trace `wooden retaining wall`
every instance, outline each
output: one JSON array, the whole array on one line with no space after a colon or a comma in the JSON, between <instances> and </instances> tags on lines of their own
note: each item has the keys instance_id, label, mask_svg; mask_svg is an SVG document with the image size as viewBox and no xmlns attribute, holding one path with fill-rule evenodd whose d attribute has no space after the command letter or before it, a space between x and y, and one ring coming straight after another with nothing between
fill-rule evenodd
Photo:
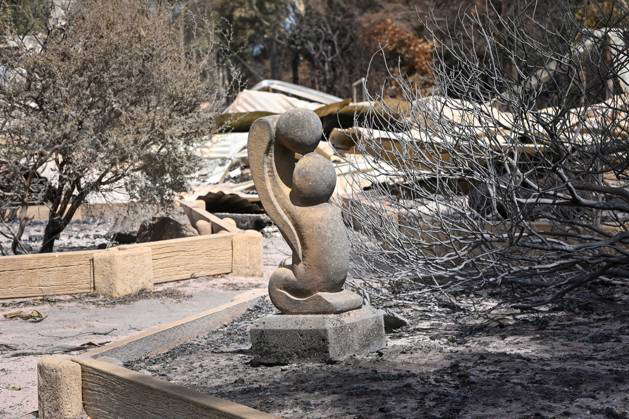
<instances>
[{"instance_id":1,"label":"wooden retaining wall","mask_svg":"<svg viewBox=\"0 0 629 419\"><path fill-rule=\"evenodd\" d=\"M232 243L233 235L221 234L168 240L132 245L120 246L121 250L138 247L150 247L152 254L154 284L202 276L223 274L232 272Z\"/></svg>"},{"instance_id":2,"label":"wooden retaining wall","mask_svg":"<svg viewBox=\"0 0 629 419\"><path fill-rule=\"evenodd\" d=\"M242 247L232 245L244 239L251 243L251 232L238 232L217 234L123 246L106 250L85 251L0 257L0 299L83 293L95 291L94 255L103 255L110 251L115 258L116 252L123 254L124 250L142 247L149 248L153 272L153 283L161 283L203 276L231 273L234 269L234 260L243 260L233 251ZM261 234L259 240L255 241L246 252L262 253ZM261 274L262 266L248 269ZM253 259L253 263L261 263L261 256L258 261Z\"/></svg>"},{"instance_id":3,"label":"wooden retaining wall","mask_svg":"<svg viewBox=\"0 0 629 419\"><path fill-rule=\"evenodd\" d=\"M228 400L197 392L186 387L124 368L121 364L148 356L156 356L199 336L215 330L237 318L258 301L268 291L258 288L241 293L228 303L169 323L156 325L133 336L125 337L75 357L60 355L42 357L38 361L38 413L32 416L57 418L88 416L95 419L138 417L147 418L177 418L181 417L212 418L271 419L271 415Z\"/></svg>"},{"instance_id":4,"label":"wooden retaining wall","mask_svg":"<svg viewBox=\"0 0 629 419\"><path fill-rule=\"evenodd\" d=\"M5 256L0 258L0 298L11 298L91 292L93 288L93 256L96 251L79 251L75 252L13 256Z\"/></svg>"},{"instance_id":5,"label":"wooden retaining wall","mask_svg":"<svg viewBox=\"0 0 629 419\"><path fill-rule=\"evenodd\" d=\"M174 384L115 365L97 360L81 358L75 360L81 367L82 403L86 413L93 418L99 419L127 417L160 418L226 418L259 419L274 418L271 415L227 400L192 391L180 385Z\"/></svg>"}]
</instances>

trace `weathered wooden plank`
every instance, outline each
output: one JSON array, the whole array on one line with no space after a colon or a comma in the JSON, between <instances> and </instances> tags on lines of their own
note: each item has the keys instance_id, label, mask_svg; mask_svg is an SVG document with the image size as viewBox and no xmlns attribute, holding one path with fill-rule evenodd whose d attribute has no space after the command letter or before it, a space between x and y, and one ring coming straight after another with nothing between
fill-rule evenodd
<instances>
[{"instance_id":1,"label":"weathered wooden plank","mask_svg":"<svg viewBox=\"0 0 629 419\"><path fill-rule=\"evenodd\" d=\"M213 232L223 231L230 232L234 232L238 231L238 228L226 221L218 217L202 208L195 207L193 203L182 201L178 201L179 204L183 209L193 226L200 220L209 222L212 226Z\"/></svg>"},{"instance_id":2,"label":"weathered wooden plank","mask_svg":"<svg viewBox=\"0 0 629 419\"><path fill-rule=\"evenodd\" d=\"M151 248L152 254L154 283L160 283L209 275L225 274L232 271L232 239L230 234L220 234L222 235L201 236L161 241L125 246L121 246L121 249L140 246L147 246Z\"/></svg>"},{"instance_id":3,"label":"weathered wooden plank","mask_svg":"<svg viewBox=\"0 0 629 419\"><path fill-rule=\"evenodd\" d=\"M0 257L0 299L92 292L94 288L93 271L93 256L97 251L81 251L73 252ZM209 275L231 273L233 264L232 251L232 234L222 234L169 240L125 246L120 249L142 246L151 248L154 277L154 282L159 283Z\"/></svg>"},{"instance_id":4,"label":"weathered wooden plank","mask_svg":"<svg viewBox=\"0 0 629 419\"><path fill-rule=\"evenodd\" d=\"M0 258L0 298L11 298L91 292L93 289L92 258L95 251L71 252L14 256L7 256Z\"/></svg>"},{"instance_id":5,"label":"weathered wooden plank","mask_svg":"<svg viewBox=\"0 0 629 419\"><path fill-rule=\"evenodd\" d=\"M247 291L237 296L231 302L186 317L182 319L154 326L136 334L110 343L87 352L84 356L94 358L108 357L121 362L130 362L148 356L154 356L165 352L198 336L204 335L229 323L242 314L262 296L267 294L266 288Z\"/></svg>"},{"instance_id":6,"label":"weathered wooden plank","mask_svg":"<svg viewBox=\"0 0 629 419\"><path fill-rule=\"evenodd\" d=\"M159 380L104 361L82 358L78 358L74 360L81 365L82 373L83 405L86 412L92 419L121 418L273 418L269 414L229 401L192 391L182 386Z\"/></svg>"}]
</instances>

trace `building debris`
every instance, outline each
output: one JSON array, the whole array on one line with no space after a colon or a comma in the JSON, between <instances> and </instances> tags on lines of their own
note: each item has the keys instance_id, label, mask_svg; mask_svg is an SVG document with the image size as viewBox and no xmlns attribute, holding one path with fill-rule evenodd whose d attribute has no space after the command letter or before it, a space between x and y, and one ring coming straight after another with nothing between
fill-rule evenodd
<instances>
[{"instance_id":1,"label":"building debris","mask_svg":"<svg viewBox=\"0 0 629 419\"><path fill-rule=\"evenodd\" d=\"M197 154L202 160L202 169L195 175L192 183L193 187L202 185L222 183L228 178L231 170L242 163L246 160L246 151L248 132L236 132L228 133L216 134L200 146L197 150Z\"/></svg>"},{"instance_id":2,"label":"building debris","mask_svg":"<svg viewBox=\"0 0 629 419\"><path fill-rule=\"evenodd\" d=\"M218 190L217 192L208 192L204 195L199 196L195 199L205 201L205 210L212 213L226 213L255 214L264 213L258 200L253 202L245 197L237 193L226 193L222 190Z\"/></svg>"},{"instance_id":3,"label":"building debris","mask_svg":"<svg viewBox=\"0 0 629 419\"><path fill-rule=\"evenodd\" d=\"M276 113L263 111L252 111L250 112L245 112L223 113L217 116L215 122L218 132L223 133L227 133L248 132L253 122L259 118L272 115Z\"/></svg>"},{"instance_id":4,"label":"building debris","mask_svg":"<svg viewBox=\"0 0 629 419\"><path fill-rule=\"evenodd\" d=\"M34 323L40 322L44 320L47 316L42 314L39 310L33 310L29 312L19 310L11 312L3 314L3 317L10 320L14 319L18 319Z\"/></svg>"},{"instance_id":5,"label":"building debris","mask_svg":"<svg viewBox=\"0 0 629 419\"><path fill-rule=\"evenodd\" d=\"M236 98L216 120L217 133L199 147L197 154L203 161L203 169L194 177L193 188L184 195L183 199L204 201L206 211L234 219L240 228L260 229L267 225L267 220L259 217L263 210L255 192L248 164L247 150L248 130L256 119L270 115L279 114L295 108L304 108L314 110L323 122L325 141L321 141L315 151L334 163L337 176L336 198L349 195L369 187L375 182L382 183L399 181L395 167L391 164L389 174L375 171L376 167L383 168L381 163L375 164L374 157L356 149L355 145L361 135L371 135L382 127L382 136L388 135L384 129L395 130L397 122L407 116L411 109L411 103L394 99L375 102L362 102L356 103L300 86L273 80L264 80L251 89L240 92ZM296 154L297 160L303 156Z\"/></svg>"},{"instance_id":6,"label":"building debris","mask_svg":"<svg viewBox=\"0 0 629 419\"><path fill-rule=\"evenodd\" d=\"M391 333L397 331L397 330L409 325L409 320L403 316L393 310L389 308L384 308L384 325L386 333Z\"/></svg>"},{"instance_id":7,"label":"building debris","mask_svg":"<svg viewBox=\"0 0 629 419\"><path fill-rule=\"evenodd\" d=\"M279 114L295 108L304 108L314 110L322 106L322 102L314 102L302 100L279 93L275 93L251 90L244 90L239 93L234 101L227 108L224 113L228 114L248 112L267 112Z\"/></svg>"},{"instance_id":8,"label":"building debris","mask_svg":"<svg viewBox=\"0 0 629 419\"><path fill-rule=\"evenodd\" d=\"M140 226L137 232L137 243L142 243L181 238L192 237L198 235L197 231L188 223L182 223L168 216L161 216L159 217L154 217L150 220L144 221Z\"/></svg>"},{"instance_id":9,"label":"building debris","mask_svg":"<svg viewBox=\"0 0 629 419\"><path fill-rule=\"evenodd\" d=\"M234 220L238 229L245 230L251 230L262 231L267 227L273 224L270 218L265 214L260 214L256 213L252 214L247 213L217 212L213 213L218 217L223 219L228 218Z\"/></svg>"},{"instance_id":10,"label":"building debris","mask_svg":"<svg viewBox=\"0 0 629 419\"><path fill-rule=\"evenodd\" d=\"M276 80L263 80L255 85L251 90L258 91L278 92L292 96L300 99L323 104L329 104L342 101L341 98L313 89L287 82Z\"/></svg>"}]
</instances>

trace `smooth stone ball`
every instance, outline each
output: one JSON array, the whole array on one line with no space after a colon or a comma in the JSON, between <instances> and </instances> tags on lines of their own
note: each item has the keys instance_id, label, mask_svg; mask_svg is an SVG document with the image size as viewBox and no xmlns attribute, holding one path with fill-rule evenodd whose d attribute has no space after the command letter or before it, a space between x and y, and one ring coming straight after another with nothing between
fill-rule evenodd
<instances>
[{"instance_id":1,"label":"smooth stone ball","mask_svg":"<svg viewBox=\"0 0 629 419\"><path fill-rule=\"evenodd\" d=\"M314 151L318 144L323 134L323 130L321 122L316 113L310 110L304 109L295 109L286 112L279 117L275 130L276 140L290 150L297 153L304 154Z\"/></svg>"},{"instance_id":2,"label":"smooth stone ball","mask_svg":"<svg viewBox=\"0 0 629 419\"><path fill-rule=\"evenodd\" d=\"M293 189L303 201L309 204L317 204L327 202L334 191L336 184L336 175L333 164L324 157L316 153L309 153L300 159L295 166L293 174Z\"/></svg>"}]
</instances>

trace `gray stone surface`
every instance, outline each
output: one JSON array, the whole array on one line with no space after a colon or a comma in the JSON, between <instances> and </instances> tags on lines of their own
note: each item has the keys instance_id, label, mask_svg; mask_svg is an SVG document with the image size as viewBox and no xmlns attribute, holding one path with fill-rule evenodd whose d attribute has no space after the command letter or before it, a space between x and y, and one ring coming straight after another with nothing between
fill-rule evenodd
<instances>
[{"instance_id":1,"label":"gray stone surface","mask_svg":"<svg viewBox=\"0 0 629 419\"><path fill-rule=\"evenodd\" d=\"M294 109L279 116L277 121L276 132L277 140L291 150L303 154L313 152L322 137L323 129L320 118L312 111L305 109Z\"/></svg>"},{"instance_id":2,"label":"gray stone surface","mask_svg":"<svg viewBox=\"0 0 629 419\"><path fill-rule=\"evenodd\" d=\"M370 306L365 306L359 309L339 314L305 315L291 315L281 314L268 316L257 321L250 330L250 335L255 361L264 364L280 364L304 361L324 362L339 361L349 356L371 352L384 348L386 344L383 319L383 313Z\"/></svg>"}]
</instances>

